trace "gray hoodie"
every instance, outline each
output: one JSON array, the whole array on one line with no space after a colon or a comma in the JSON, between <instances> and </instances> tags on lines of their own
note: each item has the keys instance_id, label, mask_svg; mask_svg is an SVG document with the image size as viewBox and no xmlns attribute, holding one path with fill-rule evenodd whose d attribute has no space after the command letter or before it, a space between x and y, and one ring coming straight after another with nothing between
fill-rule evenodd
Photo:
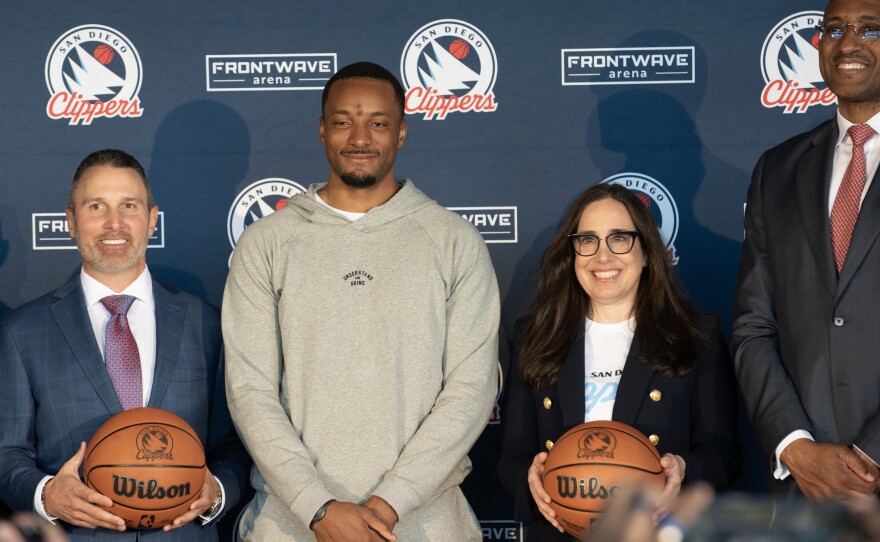
<instances>
[{"instance_id":1,"label":"gray hoodie","mask_svg":"<svg viewBox=\"0 0 880 542\"><path fill-rule=\"evenodd\" d=\"M358 503L375 494L389 503L401 518L395 530L399 540L482 540L474 518L458 486L471 468L467 453L487 423L497 390L497 336L500 307L496 280L487 249L479 233L465 220L428 198L407 180L395 196L353 223L314 200L319 184L290 199L285 208L247 228L236 248L225 290L222 313L228 401L234 421L256 464L251 479L258 493L241 519L240 536L255 540L314 540L307 526L319 507L330 498Z\"/></svg>"}]
</instances>

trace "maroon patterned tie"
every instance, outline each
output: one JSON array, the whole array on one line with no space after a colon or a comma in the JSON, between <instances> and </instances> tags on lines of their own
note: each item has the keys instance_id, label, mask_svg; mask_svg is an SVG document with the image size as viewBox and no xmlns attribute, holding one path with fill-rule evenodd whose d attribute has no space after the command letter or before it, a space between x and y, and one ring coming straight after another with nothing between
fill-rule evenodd
<instances>
[{"instance_id":1,"label":"maroon patterned tie","mask_svg":"<svg viewBox=\"0 0 880 542\"><path fill-rule=\"evenodd\" d=\"M830 222L831 229L832 245L838 272L842 270L846 257L859 212L862 192L866 183L866 161L864 153L864 143L876 133L868 124L850 126L848 133L853 143L851 161L845 173L832 208Z\"/></svg>"},{"instance_id":2,"label":"maroon patterned tie","mask_svg":"<svg viewBox=\"0 0 880 542\"><path fill-rule=\"evenodd\" d=\"M143 406L141 367L138 348L128 323L127 313L136 297L125 295L114 295L102 298L101 302L111 314L111 318L107 325L105 333L105 363L117 396L124 410L135 408Z\"/></svg>"}]
</instances>

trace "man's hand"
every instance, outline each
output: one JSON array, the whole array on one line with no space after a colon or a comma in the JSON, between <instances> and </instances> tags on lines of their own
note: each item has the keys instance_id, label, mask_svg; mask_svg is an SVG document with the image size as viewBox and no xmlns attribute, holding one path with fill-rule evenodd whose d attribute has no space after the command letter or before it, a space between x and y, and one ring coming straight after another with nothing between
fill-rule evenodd
<instances>
[{"instance_id":1,"label":"man's hand","mask_svg":"<svg viewBox=\"0 0 880 542\"><path fill-rule=\"evenodd\" d=\"M77 453L64 464L56 476L47 482L44 488L45 501L44 506L47 514L73 525L92 529L100 527L121 531L125 531L125 524L123 519L105 510L113 506L113 501L109 498L83 484L79 477L78 470L84 459L86 443L82 442Z\"/></svg>"},{"instance_id":2,"label":"man's hand","mask_svg":"<svg viewBox=\"0 0 880 542\"><path fill-rule=\"evenodd\" d=\"M862 500L865 496L877 494L877 478L872 475L862 459L854 451L843 445L826 443L817 443L807 439L798 439L789 444L781 454L780 459L789 470L803 494L812 500L823 500L830 499L849 502Z\"/></svg>"},{"instance_id":3,"label":"man's hand","mask_svg":"<svg viewBox=\"0 0 880 542\"><path fill-rule=\"evenodd\" d=\"M383 498L373 495L364 504L364 506L374 511L388 526L392 532L399 519L398 515L394 509Z\"/></svg>"},{"instance_id":4,"label":"man's hand","mask_svg":"<svg viewBox=\"0 0 880 542\"><path fill-rule=\"evenodd\" d=\"M390 526L374 511L366 506L361 506L354 503L334 501L328 506L324 518L314 525L314 532L318 542L371 542L394 541L398 538L393 534Z\"/></svg>"},{"instance_id":5,"label":"man's hand","mask_svg":"<svg viewBox=\"0 0 880 542\"><path fill-rule=\"evenodd\" d=\"M191 503L189 511L182 515L174 519L172 523L163 527L163 531L168 531L185 525L194 520L204 513L216 500L221 495L221 491L218 482L206 467L206 474L204 483L200 491L198 498Z\"/></svg>"}]
</instances>

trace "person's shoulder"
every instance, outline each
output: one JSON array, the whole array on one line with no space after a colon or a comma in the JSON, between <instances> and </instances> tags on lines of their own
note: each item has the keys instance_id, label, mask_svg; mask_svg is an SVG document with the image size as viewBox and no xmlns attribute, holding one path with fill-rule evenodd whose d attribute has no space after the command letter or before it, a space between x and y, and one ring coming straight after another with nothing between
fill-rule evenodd
<instances>
[{"instance_id":1,"label":"person's shoulder","mask_svg":"<svg viewBox=\"0 0 880 542\"><path fill-rule=\"evenodd\" d=\"M157 304L160 304L163 296L157 294L159 289L163 290L177 303L183 304L190 310L203 314L203 317L210 321L217 320L219 323L220 311L217 307L201 298L159 278L153 277L154 287L154 298Z\"/></svg>"},{"instance_id":2,"label":"person's shoulder","mask_svg":"<svg viewBox=\"0 0 880 542\"><path fill-rule=\"evenodd\" d=\"M837 128L836 118L832 118L823 122L810 130L803 132L791 137L769 149L766 153L769 156L773 156L786 157L803 153L808 149L820 144L828 138L836 134Z\"/></svg>"},{"instance_id":3,"label":"person's shoulder","mask_svg":"<svg viewBox=\"0 0 880 542\"><path fill-rule=\"evenodd\" d=\"M0 317L0 321L5 325L27 324L35 318L50 312L52 306L64 297L70 294L73 289L77 287L77 284L71 281L42 295L23 304Z\"/></svg>"}]
</instances>

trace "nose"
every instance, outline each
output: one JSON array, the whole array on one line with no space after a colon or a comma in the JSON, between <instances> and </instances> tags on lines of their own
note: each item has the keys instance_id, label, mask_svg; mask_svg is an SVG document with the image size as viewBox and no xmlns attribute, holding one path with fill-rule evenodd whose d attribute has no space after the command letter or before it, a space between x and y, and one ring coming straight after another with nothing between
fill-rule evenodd
<instances>
[{"instance_id":1,"label":"nose","mask_svg":"<svg viewBox=\"0 0 880 542\"><path fill-rule=\"evenodd\" d=\"M595 256L599 261L607 261L613 258L613 254L609 248L606 239L600 239L598 248L597 252Z\"/></svg>"},{"instance_id":2,"label":"nose","mask_svg":"<svg viewBox=\"0 0 880 542\"><path fill-rule=\"evenodd\" d=\"M122 222L121 218L121 214L118 209L112 209L112 208L107 211L105 218L105 223L104 225L105 229L114 230L112 231L119 230Z\"/></svg>"},{"instance_id":3,"label":"nose","mask_svg":"<svg viewBox=\"0 0 880 542\"><path fill-rule=\"evenodd\" d=\"M838 42L839 47L843 50L848 51L860 49L864 46L864 41L857 34L855 25L848 24L844 27L844 31L843 35Z\"/></svg>"},{"instance_id":4,"label":"nose","mask_svg":"<svg viewBox=\"0 0 880 542\"><path fill-rule=\"evenodd\" d=\"M371 133L367 122L354 122L349 134L349 144L356 147L367 147L371 142Z\"/></svg>"}]
</instances>

